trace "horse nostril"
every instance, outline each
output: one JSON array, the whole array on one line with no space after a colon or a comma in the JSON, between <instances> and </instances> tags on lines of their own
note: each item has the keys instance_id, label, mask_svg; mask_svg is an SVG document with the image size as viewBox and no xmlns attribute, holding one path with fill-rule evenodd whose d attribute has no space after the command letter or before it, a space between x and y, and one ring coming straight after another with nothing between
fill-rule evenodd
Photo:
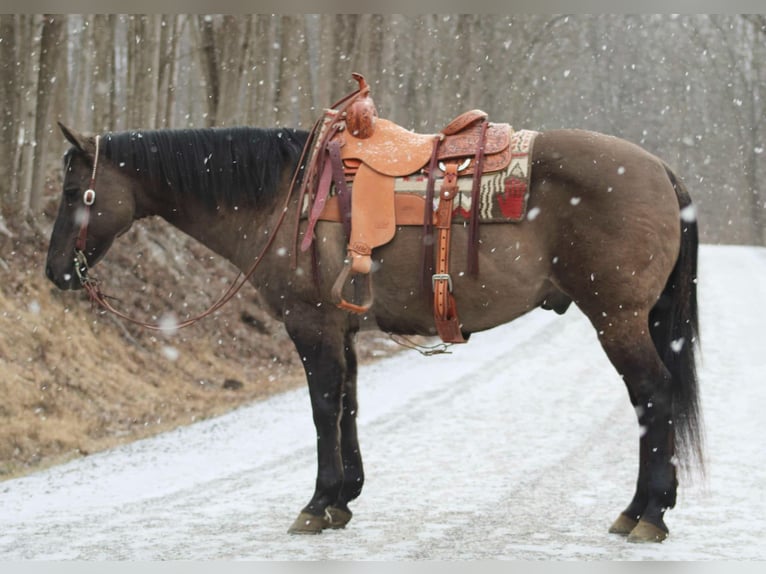
<instances>
[{"instance_id":1,"label":"horse nostril","mask_svg":"<svg viewBox=\"0 0 766 574\"><path fill-rule=\"evenodd\" d=\"M45 274L48 279L55 284L58 288L62 289L65 288L61 280L57 276L50 264L45 266Z\"/></svg>"}]
</instances>

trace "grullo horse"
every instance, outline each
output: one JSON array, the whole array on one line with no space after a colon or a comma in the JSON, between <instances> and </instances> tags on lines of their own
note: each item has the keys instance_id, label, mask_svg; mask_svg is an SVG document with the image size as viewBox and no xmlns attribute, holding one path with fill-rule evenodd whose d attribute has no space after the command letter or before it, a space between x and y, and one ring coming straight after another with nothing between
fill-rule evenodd
<instances>
[{"instance_id":1,"label":"grullo horse","mask_svg":"<svg viewBox=\"0 0 766 574\"><path fill-rule=\"evenodd\" d=\"M377 328L395 334L435 335L433 310L421 290L423 230L416 226L399 228L393 240L373 251L374 304L364 316L351 313L334 305L330 288L343 269L347 243L342 224L328 221L317 222L313 253L295 250L296 238L306 230L291 183L310 134L292 129L230 128L117 132L88 137L61 125L70 147L64 158L63 195L51 237L46 268L47 277L61 289L79 289L88 282L87 271L105 255L113 241L139 219L157 215L247 272L258 257L261 265L249 278L272 314L283 322L305 367L316 429L318 466L314 493L291 527L292 533L318 533L327 528L343 528L352 517L348 504L361 494L364 476L357 431L357 360L354 335L362 328ZM640 426L638 476L634 496L609 529L634 541L662 541L668 533L663 514L676 503L678 464L702 466L701 425L695 367L697 335L696 279L698 235L693 206L685 186L663 161L634 144L615 137L581 130L541 131L534 146L527 208L536 215L514 224L481 224L478 276L465 272L468 244L465 226L453 226L451 269L462 330L466 335L504 324L540 306L563 314L572 302L588 317L606 354L625 383Z\"/></svg>"}]
</instances>

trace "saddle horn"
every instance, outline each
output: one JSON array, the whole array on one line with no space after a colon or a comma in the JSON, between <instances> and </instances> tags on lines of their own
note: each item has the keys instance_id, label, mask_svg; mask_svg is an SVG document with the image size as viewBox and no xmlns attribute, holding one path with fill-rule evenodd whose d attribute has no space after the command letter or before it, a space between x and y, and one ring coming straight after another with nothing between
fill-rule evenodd
<instances>
[{"instance_id":1,"label":"saddle horn","mask_svg":"<svg viewBox=\"0 0 766 574\"><path fill-rule=\"evenodd\" d=\"M378 114L375 104L369 94L370 88L362 74L352 73L353 78L359 82L359 95L355 101L350 105L346 113L346 127L353 136L360 139L367 139L373 135L375 128L375 124Z\"/></svg>"}]
</instances>

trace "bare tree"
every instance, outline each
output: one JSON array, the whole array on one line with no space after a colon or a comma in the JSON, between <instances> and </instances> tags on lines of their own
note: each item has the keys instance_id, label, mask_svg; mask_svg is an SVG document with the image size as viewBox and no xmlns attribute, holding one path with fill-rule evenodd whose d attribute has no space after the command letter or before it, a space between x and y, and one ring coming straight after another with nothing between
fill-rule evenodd
<instances>
[{"instance_id":1,"label":"bare tree","mask_svg":"<svg viewBox=\"0 0 766 574\"><path fill-rule=\"evenodd\" d=\"M61 47L63 42L67 16L45 15L43 19L40 46L38 77L36 87L36 108L34 122L34 139L32 167L33 171L29 196L29 211L32 216L36 216L41 210L44 196L43 189L47 164L47 151L49 135L52 131L49 120L52 107L54 87L58 65L61 60L59 56L63 51Z\"/></svg>"},{"instance_id":2,"label":"bare tree","mask_svg":"<svg viewBox=\"0 0 766 574\"><path fill-rule=\"evenodd\" d=\"M0 163L0 209L0 222L4 215L9 217L16 216L16 203L11 195L11 182L13 175L12 162L7 160L14 157L17 137L17 126L15 89L17 57L18 16L9 14L0 15L0 156L6 159Z\"/></svg>"},{"instance_id":3,"label":"bare tree","mask_svg":"<svg viewBox=\"0 0 766 574\"><path fill-rule=\"evenodd\" d=\"M169 113L172 108L172 91L168 89L168 85L173 85L174 81L170 79L173 75L176 55L177 17L170 15L161 15L160 20L160 34L158 44L159 59L157 69L155 89L157 93L157 105L155 111L154 126L159 127L169 127Z\"/></svg>"},{"instance_id":4,"label":"bare tree","mask_svg":"<svg viewBox=\"0 0 766 574\"><path fill-rule=\"evenodd\" d=\"M34 131L37 85L37 75L35 71L35 65L40 53L40 35L38 31L42 24L42 16L20 15L18 22L19 28L17 37L18 41L19 53L26 52L27 58L17 58L17 75L14 83L16 104L13 109L16 116L16 147L13 159L13 172L11 180L11 211L24 218L28 214L30 202L29 198L32 182L34 155Z\"/></svg>"},{"instance_id":5,"label":"bare tree","mask_svg":"<svg viewBox=\"0 0 766 574\"><path fill-rule=\"evenodd\" d=\"M246 67L252 39L254 22L252 16L235 16L227 15L222 17L216 33L216 44L218 56L221 91L217 125L229 125L243 123L243 117L245 109L243 103L245 88L250 77L250 72Z\"/></svg>"},{"instance_id":6,"label":"bare tree","mask_svg":"<svg viewBox=\"0 0 766 574\"><path fill-rule=\"evenodd\" d=\"M282 55L280 61L279 75L277 83L275 107L276 111L276 121L277 125L310 127L313 117L311 110L311 87L308 61L305 20L302 15L282 16L280 42Z\"/></svg>"},{"instance_id":7,"label":"bare tree","mask_svg":"<svg viewBox=\"0 0 766 574\"><path fill-rule=\"evenodd\" d=\"M278 49L278 20L276 16L259 14L255 18L255 35L253 48L250 55L249 65L253 74L247 94L246 103L247 121L252 124L262 126L274 124L275 117L274 102L276 97L279 50Z\"/></svg>"},{"instance_id":8,"label":"bare tree","mask_svg":"<svg viewBox=\"0 0 766 574\"><path fill-rule=\"evenodd\" d=\"M216 126L221 92L219 70L218 52L216 48L215 33L212 16L198 16L196 31L198 33L200 53L204 82L207 109L205 122L209 126Z\"/></svg>"},{"instance_id":9,"label":"bare tree","mask_svg":"<svg viewBox=\"0 0 766 574\"><path fill-rule=\"evenodd\" d=\"M158 102L158 94L154 77L159 67L159 39L160 19L159 15L137 15L130 18L128 29L128 82L129 104L128 108L131 128L144 127L154 127Z\"/></svg>"}]
</instances>

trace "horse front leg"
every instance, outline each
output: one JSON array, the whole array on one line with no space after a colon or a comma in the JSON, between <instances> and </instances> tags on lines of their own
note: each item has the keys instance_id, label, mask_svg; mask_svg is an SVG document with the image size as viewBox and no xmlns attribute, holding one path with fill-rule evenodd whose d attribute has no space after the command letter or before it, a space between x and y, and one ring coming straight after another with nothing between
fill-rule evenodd
<instances>
[{"instance_id":1,"label":"horse front leg","mask_svg":"<svg viewBox=\"0 0 766 574\"><path fill-rule=\"evenodd\" d=\"M346 365L346 377L344 383L342 401L342 413L340 422L341 438L341 453L343 468L343 483L338 498L334 504L327 508L328 522L328 528L343 528L352 517L352 513L347 504L358 497L361 493L364 481L364 474L361 454L359 446L356 419L358 411L357 390L357 358L355 346L355 332L347 332L344 350Z\"/></svg>"},{"instance_id":2,"label":"horse front leg","mask_svg":"<svg viewBox=\"0 0 766 574\"><path fill-rule=\"evenodd\" d=\"M303 305L300 309L292 309L290 315L296 319L286 322L287 330L301 358L307 378L317 441L317 475L314 494L309 502L303 509L288 531L294 534L317 534L326 528L345 525L351 514L344 518L343 514L348 512L345 503L338 513L334 505L340 500L344 482L344 462L342 454L341 421L344 405L344 389L348 378L349 366L345 349L348 330L344 313L324 312ZM355 360L351 367L355 375Z\"/></svg>"}]
</instances>

